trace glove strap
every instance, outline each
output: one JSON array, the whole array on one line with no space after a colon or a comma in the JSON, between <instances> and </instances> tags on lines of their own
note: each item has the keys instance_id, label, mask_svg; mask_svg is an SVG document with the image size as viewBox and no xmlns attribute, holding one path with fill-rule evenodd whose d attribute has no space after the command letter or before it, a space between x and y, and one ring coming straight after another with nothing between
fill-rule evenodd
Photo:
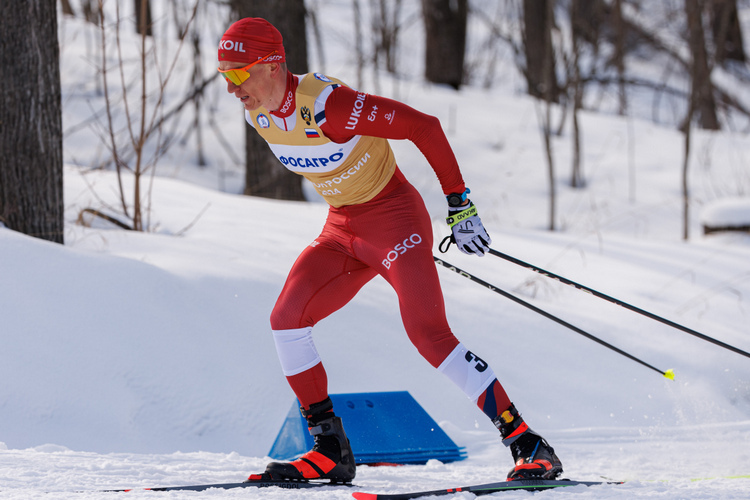
<instances>
[{"instance_id":1,"label":"glove strap","mask_svg":"<svg viewBox=\"0 0 750 500\"><path fill-rule=\"evenodd\" d=\"M478 215L478 211L475 205L472 204L469 208L460 211L449 215L446 219L447 223L451 228L457 224L473 216Z\"/></svg>"}]
</instances>

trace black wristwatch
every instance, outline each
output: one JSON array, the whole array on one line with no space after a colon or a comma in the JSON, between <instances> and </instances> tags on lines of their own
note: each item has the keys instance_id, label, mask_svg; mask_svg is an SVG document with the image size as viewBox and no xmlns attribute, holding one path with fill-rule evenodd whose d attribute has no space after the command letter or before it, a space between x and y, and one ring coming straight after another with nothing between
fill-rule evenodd
<instances>
[{"instance_id":1,"label":"black wristwatch","mask_svg":"<svg viewBox=\"0 0 750 500\"><path fill-rule=\"evenodd\" d=\"M462 193L452 193L446 196L449 207L454 208L463 206L463 203L467 200L467 196L470 191L468 188Z\"/></svg>"}]
</instances>

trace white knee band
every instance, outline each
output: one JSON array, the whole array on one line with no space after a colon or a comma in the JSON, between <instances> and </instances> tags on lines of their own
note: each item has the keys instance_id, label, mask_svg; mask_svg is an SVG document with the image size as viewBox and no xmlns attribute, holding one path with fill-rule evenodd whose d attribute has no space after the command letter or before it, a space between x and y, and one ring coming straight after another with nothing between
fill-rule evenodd
<instances>
[{"instance_id":1,"label":"white knee band","mask_svg":"<svg viewBox=\"0 0 750 500\"><path fill-rule=\"evenodd\" d=\"M312 327L284 330L272 330L278 356L285 376L291 376L296 375L309 369L321 362L321 359L314 344L312 337Z\"/></svg>"},{"instance_id":2,"label":"white knee band","mask_svg":"<svg viewBox=\"0 0 750 500\"><path fill-rule=\"evenodd\" d=\"M457 385L472 401L476 402L480 396L496 377L493 371L486 362L475 355L459 343L437 369L443 373Z\"/></svg>"}]
</instances>

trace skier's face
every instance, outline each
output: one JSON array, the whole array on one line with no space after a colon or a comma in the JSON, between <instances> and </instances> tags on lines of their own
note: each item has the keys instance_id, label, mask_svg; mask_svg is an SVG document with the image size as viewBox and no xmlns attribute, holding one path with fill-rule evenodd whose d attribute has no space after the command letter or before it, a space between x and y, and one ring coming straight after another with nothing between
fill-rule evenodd
<instances>
[{"instance_id":1,"label":"skier's face","mask_svg":"<svg viewBox=\"0 0 750 500\"><path fill-rule=\"evenodd\" d=\"M255 65L244 70L248 73L248 77L238 85L232 81L234 79L226 78L227 88L227 92L235 95L242 103L245 109L251 111L263 107L269 110L273 110L277 109L274 88L274 81L273 77L280 69L278 63L265 63ZM219 69L225 71L229 69L242 68L247 66L246 64L226 61L220 61Z\"/></svg>"}]
</instances>

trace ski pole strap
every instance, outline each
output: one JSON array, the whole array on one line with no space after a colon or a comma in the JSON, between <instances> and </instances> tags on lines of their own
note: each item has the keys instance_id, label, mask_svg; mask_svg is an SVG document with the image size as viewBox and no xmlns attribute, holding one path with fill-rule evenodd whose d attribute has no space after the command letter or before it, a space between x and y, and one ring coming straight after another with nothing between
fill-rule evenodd
<instances>
[{"instance_id":1,"label":"ski pole strap","mask_svg":"<svg viewBox=\"0 0 750 500\"><path fill-rule=\"evenodd\" d=\"M455 239L453 235L452 234L448 236L447 236L442 240L438 246L438 248L441 253L445 253L449 250L451 243L455 243Z\"/></svg>"}]
</instances>

